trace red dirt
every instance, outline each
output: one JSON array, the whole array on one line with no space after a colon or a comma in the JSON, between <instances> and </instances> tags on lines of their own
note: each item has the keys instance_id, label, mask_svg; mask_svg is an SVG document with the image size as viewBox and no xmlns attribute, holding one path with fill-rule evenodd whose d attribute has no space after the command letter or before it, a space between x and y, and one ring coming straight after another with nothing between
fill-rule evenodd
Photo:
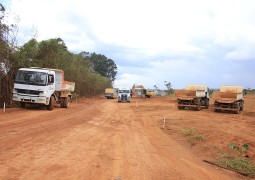
<instances>
[{"instance_id":1,"label":"red dirt","mask_svg":"<svg viewBox=\"0 0 255 180\"><path fill-rule=\"evenodd\" d=\"M211 159L213 154L217 153L218 149L227 149L228 143L248 144L250 149L248 153L250 158L255 160L255 139L254 135L255 123L255 96L246 96L244 110L241 114L221 113L214 113L212 107L200 111L186 110L178 110L175 106L174 97L143 99L132 99L132 103L118 103L114 100L100 99L81 99L77 102L73 102L68 110L56 106L53 111L48 111L44 108L29 108L23 109L19 108L7 109L5 114L0 108L0 179L119 179L163 179L245 179L236 173L213 166L202 161ZM206 141L190 145L185 138L178 132L188 128L195 129L206 138ZM162 129L163 116L166 116L166 127Z\"/></svg>"}]
</instances>

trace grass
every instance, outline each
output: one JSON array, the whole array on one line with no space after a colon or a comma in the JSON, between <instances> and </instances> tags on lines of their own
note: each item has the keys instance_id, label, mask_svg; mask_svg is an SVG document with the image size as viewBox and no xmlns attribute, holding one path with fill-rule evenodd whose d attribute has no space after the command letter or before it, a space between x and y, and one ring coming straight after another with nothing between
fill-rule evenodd
<instances>
[{"instance_id":1,"label":"grass","mask_svg":"<svg viewBox=\"0 0 255 180\"><path fill-rule=\"evenodd\" d=\"M252 177L255 177L255 166L254 162L253 162L249 159L244 158L242 157L238 157L231 155L225 155L221 156L216 159L216 163L226 168L227 168L240 172L244 175Z\"/></svg>"},{"instance_id":2,"label":"grass","mask_svg":"<svg viewBox=\"0 0 255 180\"><path fill-rule=\"evenodd\" d=\"M255 90L248 90L247 93L247 95L255 95Z\"/></svg>"},{"instance_id":3,"label":"grass","mask_svg":"<svg viewBox=\"0 0 255 180\"><path fill-rule=\"evenodd\" d=\"M192 128L184 128L186 129L181 129L180 133L184 136L188 138L188 142L192 145L194 145L200 142L202 142L206 141L206 138L202 135L198 133L198 131Z\"/></svg>"}]
</instances>

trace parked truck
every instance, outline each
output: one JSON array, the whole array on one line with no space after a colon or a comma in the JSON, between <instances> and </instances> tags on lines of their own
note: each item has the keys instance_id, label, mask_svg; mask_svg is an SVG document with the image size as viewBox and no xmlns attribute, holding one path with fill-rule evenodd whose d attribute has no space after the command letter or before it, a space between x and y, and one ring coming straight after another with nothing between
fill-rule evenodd
<instances>
[{"instance_id":1,"label":"parked truck","mask_svg":"<svg viewBox=\"0 0 255 180\"><path fill-rule=\"evenodd\" d=\"M106 88L105 91L105 97L108 99L114 99L118 97L118 89L116 88Z\"/></svg>"},{"instance_id":2,"label":"parked truck","mask_svg":"<svg viewBox=\"0 0 255 180\"><path fill-rule=\"evenodd\" d=\"M177 105L178 109L183 109L186 107L190 107L195 109L198 111L200 111L202 107L205 107L207 110L209 107L209 98L210 100L209 93L209 89L206 85L188 84L185 89L183 89L175 90L175 94L177 101Z\"/></svg>"},{"instance_id":3,"label":"parked truck","mask_svg":"<svg viewBox=\"0 0 255 180\"><path fill-rule=\"evenodd\" d=\"M155 91L151 89L147 89L145 92L145 98L148 98L155 97Z\"/></svg>"},{"instance_id":4,"label":"parked truck","mask_svg":"<svg viewBox=\"0 0 255 180\"><path fill-rule=\"evenodd\" d=\"M129 102L129 104L131 100L130 89L124 88L119 88L118 91L118 102L124 102L122 101L126 102Z\"/></svg>"},{"instance_id":5,"label":"parked truck","mask_svg":"<svg viewBox=\"0 0 255 180\"><path fill-rule=\"evenodd\" d=\"M243 110L244 104L243 91L243 87L241 86L222 86L220 87L220 91L218 94L215 98L214 105L214 111L217 112L221 112L222 110L226 110L236 112L234 113L239 114L241 110L242 112Z\"/></svg>"},{"instance_id":6,"label":"parked truck","mask_svg":"<svg viewBox=\"0 0 255 180\"><path fill-rule=\"evenodd\" d=\"M40 68L36 67L32 67L30 68L23 68L19 69L15 79L13 93L13 101L19 102L21 107L26 107L26 104L36 104L45 105L48 110L53 110L55 103L60 104L61 108L67 108L69 107L72 96L71 92L73 92L75 88L75 82L64 81L64 71L59 69Z\"/></svg>"}]
</instances>

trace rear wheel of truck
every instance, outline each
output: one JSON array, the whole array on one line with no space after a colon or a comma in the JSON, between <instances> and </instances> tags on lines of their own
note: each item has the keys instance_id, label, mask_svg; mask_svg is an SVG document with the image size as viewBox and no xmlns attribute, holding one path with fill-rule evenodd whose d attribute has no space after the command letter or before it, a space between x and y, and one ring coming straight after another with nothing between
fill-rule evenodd
<instances>
[{"instance_id":1,"label":"rear wheel of truck","mask_svg":"<svg viewBox=\"0 0 255 180\"><path fill-rule=\"evenodd\" d=\"M52 110L54 109L55 99L52 95L50 98L50 102L48 106L47 104L47 109L51 111Z\"/></svg>"},{"instance_id":2,"label":"rear wheel of truck","mask_svg":"<svg viewBox=\"0 0 255 180\"><path fill-rule=\"evenodd\" d=\"M60 107L63 108L64 108L64 98L62 97L60 101Z\"/></svg>"},{"instance_id":3,"label":"rear wheel of truck","mask_svg":"<svg viewBox=\"0 0 255 180\"><path fill-rule=\"evenodd\" d=\"M209 99L205 100L205 108L208 109L209 107L209 100L207 100Z\"/></svg>"},{"instance_id":4,"label":"rear wheel of truck","mask_svg":"<svg viewBox=\"0 0 255 180\"><path fill-rule=\"evenodd\" d=\"M185 108L182 106L178 106L179 111L180 110L183 110Z\"/></svg>"},{"instance_id":5,"label":"rear wheel of truck","mask_svg":"<svg viewBox=\"0 0 255 180\"><path fill-rule=\"evenodd\" d=\"M239 114L240 112L240 105L241 104L237 103L236 108L236 114Z\"/></svg>"},{"instance_id":6,"label":"rear wheel of truck","mask_svg":"<svg viewBox=\"0 0 255 180\"><path fill-rule=\"evenodd\" d=\"M243 111L244 101L241 101L240 106L240 111Z\"/></svg>"},{"instance_id":7,"label":"rear wheel of truck","mask_svg":"<svg viewBox=\"0 0 255 180\"><path fill-rule=\"evenodd\" d=\"M201 102L199 100L196 108L197 111L200 111L201 109Z\"/></svg>"},{"instance_id":8,"label":"rear wheel of truck","mask_svg":"<svg viewBox=\"0 0 255 180\"><path fill-rule=\"evenodd\" d=\"M68 108L70 105L70 99L71 98L68 97L64 98L63 105L64 108Z\"/></svg>"}]
</instances>

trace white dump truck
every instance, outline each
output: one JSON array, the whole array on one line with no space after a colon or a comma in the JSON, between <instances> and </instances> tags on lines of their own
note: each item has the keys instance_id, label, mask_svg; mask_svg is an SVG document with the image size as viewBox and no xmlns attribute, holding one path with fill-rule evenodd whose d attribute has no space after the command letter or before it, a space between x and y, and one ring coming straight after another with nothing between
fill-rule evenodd
<instances>
[{"instance_id":1,"label":"white dump truck","mask_svg":"<svg viewBox=\"0 0 255 180\"><path fill-rule=\"evenodd\" d=\"M124 102L122 101L126 102L129 102L129 104L131 100L130 89L124 88L119 88L118 91L118 102Z\"/></svg>"},{"instance_id":2,"label":"white dump truck","mask_svg":"<svg viewBox=\"0 0 255 180\"><path fill-rule=\"evenodd\" d=\"M64 80L64 70L33 67L31 68L23 68L19 69L15 79L13 93L13 101L19 102L21 107L26 107L26 104L38 104L45 105L48 110L53 110L55 103L60 104L61 108L67 108L69 107L72 96L71 92L73 92L75 87L75 82L69 82Z\"/></svg>"},{"instance_id":3,"label":"white dump truck","mask_svg":"<svg viewBox=\"0 0 255 180\"><path fill-rule=\"evenodd\" d=\"M186 107L190 107L195 109L199 111L200 109L201 111L201 107L205 107L207 110L209 107L209 98L210 100L209 93L209 89L206 85L188 84L185 89L177 89L175 90L175 94L177 102L177 105L178 109L183 109Z\"/></svg>"},{"instance_id":4,"label":"white dump truck","mask_svg":"<svg viewBox=\"0 0 255 180\"><path fill-rule=\"evenodd\" d=\"M243 87L241 86L221 86L220 89L220 91L215 98L214 105L214 111L216 112L220 112L223 110L233 111L238 114L241 112L239 111L243 111L244 103L243 91Z\"/></svg>"},{"instance_id":5,"label":"white dump truck","mask_svg":"<svg viewBox=\"0 0 255 180\"><path fill-rule=\"evenodd\" d=\"M105 97L108 99L113 99L117 98L118 94L118 88L106 88L105 91Z\"/></svg>"}]
</instances>

